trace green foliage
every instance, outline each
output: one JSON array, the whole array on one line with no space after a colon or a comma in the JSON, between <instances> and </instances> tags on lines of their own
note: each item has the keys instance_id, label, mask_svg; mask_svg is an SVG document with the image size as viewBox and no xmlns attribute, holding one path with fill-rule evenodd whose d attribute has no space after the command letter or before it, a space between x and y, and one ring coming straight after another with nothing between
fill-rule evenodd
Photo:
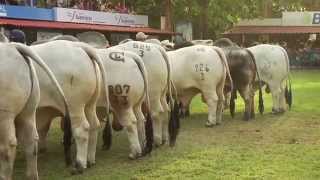
<instances>
[{"instance_id":1,"label":"green foliage","mask_svg":"<svg viewBox=\"0 0 320 180\"><path fill-rule=\"evenodd\" d=\"M191 21L194 25L194 31L199 32L203 31L201 18L203 18L202 13L206 13L208 18L208 30L210 38L215 38L223 32L241 19L246 18L251 18L262 17L265 6L269 5L271 7L270 11L274 17L280 17L282 11L300 11L305 10L305 7L308 3L312 5L312 0L307 1L303 0L171 0L172 6L172 13L174 22L183 21ZM165 7L165 1L161 0L128 0L126 1L135 6L138 13L150 15L150 22L153 26L160 23L160 16L164 15ZM208 11L204 12L204 7L208 7ZM196 38L200 38L196 32Z\"/></svg>"}]
</instances>

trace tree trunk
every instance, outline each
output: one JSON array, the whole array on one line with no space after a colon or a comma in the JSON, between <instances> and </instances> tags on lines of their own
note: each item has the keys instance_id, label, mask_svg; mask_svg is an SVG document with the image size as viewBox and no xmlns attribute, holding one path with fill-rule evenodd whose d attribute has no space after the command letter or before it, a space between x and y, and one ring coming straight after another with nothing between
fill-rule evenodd
<instances>
[{"instance_id":1,"label":"tree trunk","mask_svg":"<svg viewBox=\"0 0 320 180\"><path fill-rule=\"evenodd\" d=\"M166 19L165 24L165 29L169 31L172 31L172 4L171 0L166 0L165 3L165 15Z\"/></svg>"},{"instance_id":2,"label":"tree trunk","mask_svg":"<svg viewBox=\"0 0 320 180\"><path fill-rule=\"evenodd\" d=\"M199 5L201 9L200 18L200 24L201 36L200 34L201 39L208 39L208 12L209 0L198 0Z\"/></svg>"},{"instance_id":3,"label":"tree trunk","mask_svg":"<svg viewBox=\"0 0 320 180\"><path fill-rule=\"evenodd\" d=\"M262 14L260 15L264 18L271 18L272 16L272 0L264 0L261 4Z\"/></svg>"}]
</instances>

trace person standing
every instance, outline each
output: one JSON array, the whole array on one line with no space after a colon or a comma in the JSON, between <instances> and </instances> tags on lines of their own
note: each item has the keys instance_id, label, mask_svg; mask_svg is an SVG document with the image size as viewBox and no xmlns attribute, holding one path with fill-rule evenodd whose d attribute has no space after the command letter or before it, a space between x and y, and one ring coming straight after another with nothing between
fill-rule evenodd
<instances>
[{"instance_id":1,"label":"person standing","mask_svg":"<svg viewBox=\"0 0 320 180\"><path fill-rule=\"evenodd\" d=\"M12 42L17 42L21 43L26 44L26 38L25 34L22 30L16 29L14 29L10 31L9 40Z\"/></svg>"}]
</instances>

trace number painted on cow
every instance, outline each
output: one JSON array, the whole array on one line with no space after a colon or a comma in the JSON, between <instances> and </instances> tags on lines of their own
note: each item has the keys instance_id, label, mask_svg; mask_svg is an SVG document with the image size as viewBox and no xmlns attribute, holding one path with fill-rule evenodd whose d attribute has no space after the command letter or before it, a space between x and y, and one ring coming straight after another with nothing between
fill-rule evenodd
<instances>
[{"instance_id":1,"label":"number painted on cow","mask_svg":"<svg viewBox=\"0 0 320 180\"><path fill-rule=\"evenodd\" d=\"M124 53L125 52L112 52L109 54L109 58L112 60L116 61L125 62Z\"/></svg>"},{"instance_id":2,"label":"number painted on cow","mask_svg":"<svg viewBox=\"0 0 320 180\"><path fill-rule=\"evenodd\" d=\"M130 90L130 85L125 84L123 85L118 84L114 85L109 85L109 90L110 94L117 96L121 96L122 95L127 96Z\"/></svg>"},{"instance_id":3,"label":"number painted on cow","mask_svg":"<svg viewBox=\"0 0 320 180\"><path fill-rule=\"evenodd\" d=\"M133 43L133 48L138 49L139 48L139 44L137 43Z\"/></svg>"},{"instance_id":4,"label":"number painted on cow","mask_svg":"<svg viewBox=\"0 0 320 180\"><path fill-rule=\"evenodd\" d=\"M144 50L139 49L141 50L139 50L139 55L141 58L144 57Z\"/></svg>"},{"instance_id":5,"label":"number painted on cow","mask_svg":"<svg viewBox=\"0 0 320 180\"><path fill-rule=\"evenodd\" d=\"M199 63L201 64L196 64L194 65L196 73L197 72L209 72L210 70L210 69L207 64Z\"/></svg>"},{"instance_id":6,"label":"number painted on cow","mask_svg":"<svg viewBox=\"0 0 320 180\"><path fill-rule=\"evenodd\" d=\"M205 73L208 73L210 70L209 66L207 65L209 64L198 63L200 64L196 64L194 65L195 69L195 72L200 73L200 80L205 80Z\"/></svg>"},{"instance_id":7,"label":"number painted on cow","mask_svg":"<svg viewBox=\"0 0 320 180\"><path fill-rule=\"evenodd\" d=\"M114 85L109 85L109 92L111 96L110 97L111 101L119 105L124 105L124 106L128 105L128 94L130 90L130 86L126 84L122 85L118 84Z\"/></svg>"},{"instance_id":8,"label":"number painted on cow","mask_svg":"<svg viewBox=\"0 0 320 180\"><path fill-rule=\"evenodd\" d=\"M140 45L137 43L133 43L133 48L135 49L139 49L139 52L143 52L144 55L144 51L151 51L151 46L150 45L140 44Z\"/></svg>"}]
</instances>

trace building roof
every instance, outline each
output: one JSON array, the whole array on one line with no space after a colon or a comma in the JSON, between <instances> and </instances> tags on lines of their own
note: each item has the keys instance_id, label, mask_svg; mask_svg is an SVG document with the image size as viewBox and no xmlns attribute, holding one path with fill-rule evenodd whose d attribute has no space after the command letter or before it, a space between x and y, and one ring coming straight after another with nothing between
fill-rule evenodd
<instances>
[{"instance_id":1,"label":"building roof","mask_svg":"<svg viewBox=\"0 0 320 180\"><path fill-rule=\"evenodd\" d=\"M320 26L236 26L231 29L227 31L224 33L225 35L240 34L311 34L320 33Z\"/></svg>"},{"instance_id":2,"label":"building roof","mask_svg":"<svg viewBox=\"0 0 320 180\"><path fill-rule=\"evenodd\" d=\"M103 31L118 32L122 32L133 33L142 32L150 34L169 35L176 34L176 33L169 31L165 31L157 29L146 27L130 27L116 26L106 25L88 24L72 23L60 22L46 21L28 20L14 19L0 18L0 25L9 25L19 27L35 28L54 29L58 29L63 30L67 29L82 30L90 30Z\"/></svg>"}]
</instances>

